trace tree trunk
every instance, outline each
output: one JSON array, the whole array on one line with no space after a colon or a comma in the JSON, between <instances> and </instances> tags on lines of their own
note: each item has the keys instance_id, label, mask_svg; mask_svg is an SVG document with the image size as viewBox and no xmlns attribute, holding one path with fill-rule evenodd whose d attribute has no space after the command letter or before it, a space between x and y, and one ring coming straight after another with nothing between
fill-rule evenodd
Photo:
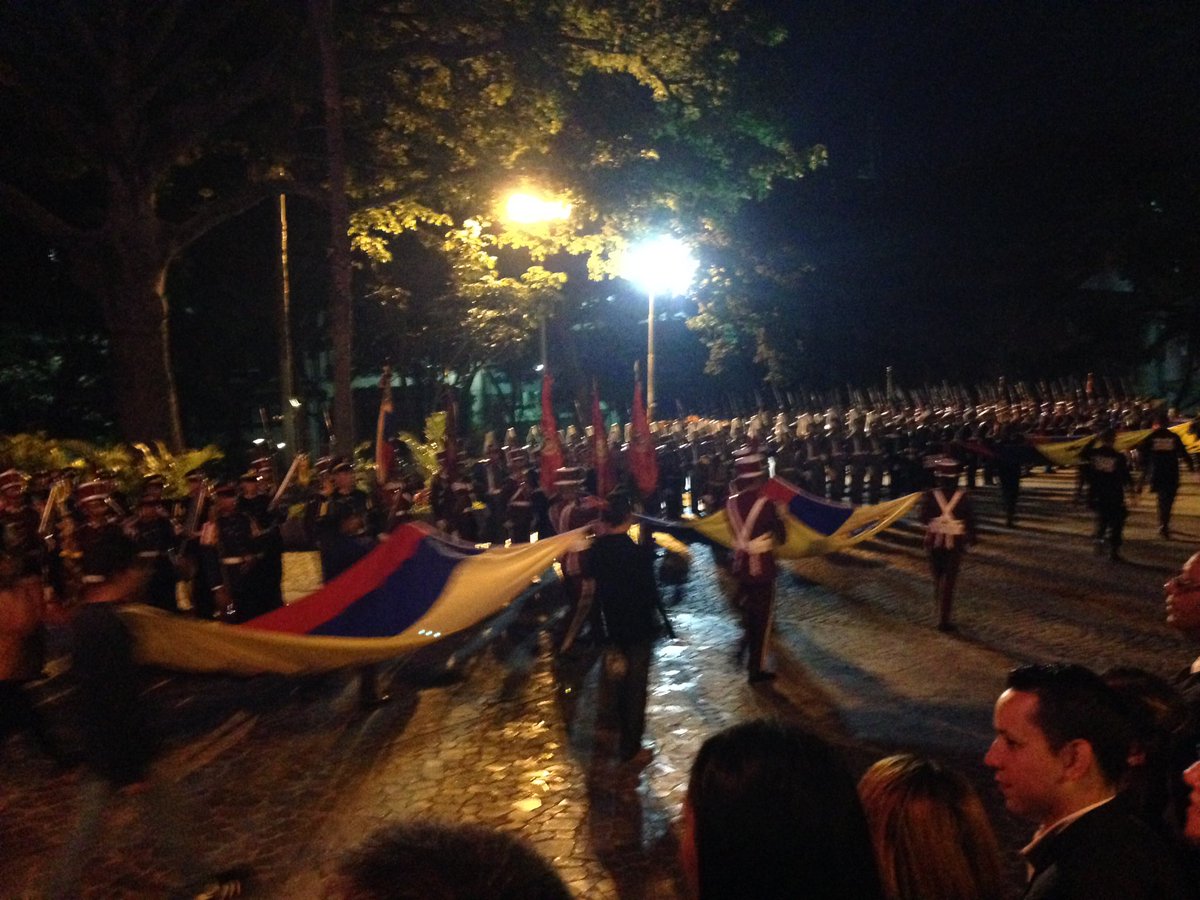
<instances>
[{"instance_id":1,"label":"tree trunk","mask_svg":"<svg viewBox=\"0 0 1200 900\"><path fill-rule=\"evenodd\" d=\"M329 190L331 282L330 311L334 386L333 409L333 451L348 456L352 453L355 439L354 411L352 393L352 339L353 335L351 254L340 86L332 29L331 0L309 0L309 10L318 44L329 171Z\"/></svg>"},{"instance_id":2,"label":"tree trunk","mask_svg":"<svg viewBox=\"0 0 1200 900\"><path fill-rule=\"evenodd\" d=\"M100 299L110 340L115 399L120 433L127 443L163 441L174 453L184 450L184 439L173 373L165 285L167 272L174 254L164 234L149 191L140 196L113 180L113 206L104 231L78 246L72 267L73 281Z\"/></svg>"}]
</instances>

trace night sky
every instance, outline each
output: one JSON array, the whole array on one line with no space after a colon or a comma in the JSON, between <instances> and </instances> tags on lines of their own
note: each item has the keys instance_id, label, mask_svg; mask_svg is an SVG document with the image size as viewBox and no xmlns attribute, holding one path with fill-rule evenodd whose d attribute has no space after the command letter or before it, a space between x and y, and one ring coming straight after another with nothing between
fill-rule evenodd
<instances>
[{"instance_id":1,"label":"night sky","mask_svg":"<svg viewBox=\"0 0 1200 900\"><path fill-rule=\"evenodd\" d=\"M791 35L782 47L748 61L766 98L786 115L797 144L826 144L830 165L800 182L785 185L741 217L746 235L766 246L793 249L812 266L795 301L795 313L813 323L813 337L802 349L806 389L883 383L883 366L893 365L903 385L948 380L971 384L1004 375L1034 379L1107 367L1116 373L1129 370L1140 338L1124 327L1126 298L1080 293L1080 284L1107 268L1119 275L1129 217L1156 204L1166 209L1197 197L1196 151L1200 144L1200 9L1194 3L848 2L837 0L769 4L763 6L785 21ZM197 246L173 277L176 335L204 332L204 302L244 310L274 287L272 210L263 210ZM749 401L762 372L748 365L719 380L700 375L704 349L676 317L660 328L659 401L710 412ZM45 247L0 221L6 248L0 259L10 317L60 310L75 296L44 256ZM179 350L185 414L216 416L223 389L202 372L206 345ZM622 370L644 345L644 310L637 318L637 300L614 286L597 288L597 303L625 304L626 347L591 342ZM309 234L292 255L297 302L320 305L322 290L320 234ZM274 360L273 348L243 378L267 377ZM270 331L269 312L260 321L243 321L243 332ZM193 422L188 432L237 428L237 424ZM580 359L585 367L602 363L588 359L586 335ZM258 275L246 275L248 257Z\"/></svg>"},{"instance_id":2,"label":"night sky","mask_svg":"<svg viewBox=\"0 0 1200 900\"><path fill-rule=\"evenodd\" d=\"M837 373L870 379L870 369L894 361L917 377L980 377L1055 366L1054 354L1018 346L1052 344L1037 333L1042 322L1059 329L1053 309L1076 300L1063 292L1109 265L1120 266L1123 217L1131 206L1168 205L1195 194L1195 151L1200 144L1200 12L1194 4L953 2L908 4L816 2L789 5L792 82L777 78L779 102L789 110L799 141L825 143L830 154L829 169L778 195L768 209L776 228L789 229L816 267L808 299L830 323L823 334L849 357ZM995 352L979 352L979 332L995 334ZM1061 360L1064 366L1089 364L1082 358ZM936 354L936 361L921 372L923 359Z\"/></svg>"}]
</instances>

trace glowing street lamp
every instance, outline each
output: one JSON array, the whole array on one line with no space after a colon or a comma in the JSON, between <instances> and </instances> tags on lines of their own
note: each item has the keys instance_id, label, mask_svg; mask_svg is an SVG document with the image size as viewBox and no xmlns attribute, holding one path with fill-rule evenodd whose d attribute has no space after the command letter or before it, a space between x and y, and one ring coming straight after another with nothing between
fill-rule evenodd
<instances>
[{"instance_id":1,"label":"glowing street lamp","mask_svg":"<svg viewBox=\"0 0 1200 900\"><path fill-rule=\"evenodd\" d=\"M557 199L550 199L526 192L514 192L506 198L504 210L504 220L510 223L528 225L567 220L571 216L572 206L569 202Z\"/></svg>"},{"instance_id":2,"label":"glowing street lamp","mask_svg":"<svg viewBox=\"0 0 1200 900\"><path fill-rule=\"evenodd\" d=\"M506 223L519 226L529 226L569 220L573 208L571 203L563 200L543 197L537 194L521 191L516 191L508 195L504 203L502 217ZM540 363L536 371L544 371L547 364L546 316L543 311L539 320L540 348Z\"/></svg>"},{"instance_id":3,"label":"glowing street lamp","mask_svg":"<svg viewBox=\"0 0 1200 900\"><path fill-rule=\"evenodd\" d=\"M654 304L656 295L670 297L685 293L689 288L699 264L686 244L671 236L659 236L634 245L624 255L621 266L621 275L648 295L647 395L647 416L653 420L655 403L654 382Z\"/></svg>"}]
</instances>

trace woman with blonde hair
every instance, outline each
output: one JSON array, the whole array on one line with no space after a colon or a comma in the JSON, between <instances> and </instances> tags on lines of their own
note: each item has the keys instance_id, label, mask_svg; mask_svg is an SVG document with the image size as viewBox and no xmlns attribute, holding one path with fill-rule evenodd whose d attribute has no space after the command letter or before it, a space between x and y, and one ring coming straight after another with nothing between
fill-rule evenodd
<instances>
[{"instance_id":1,"label":"woman with blonde hair","mask_svg":"<svg viewBox=\"0 0 1200 900\"><path fill-rule=\"evenodd\" d=\"M888 900L998 900L1003 894L998 843L978 795L963 775L930 760L904 754L881 759L868 770L859 783L859 793L868 822L880 874Z\"/></svg>"}]
</instances>

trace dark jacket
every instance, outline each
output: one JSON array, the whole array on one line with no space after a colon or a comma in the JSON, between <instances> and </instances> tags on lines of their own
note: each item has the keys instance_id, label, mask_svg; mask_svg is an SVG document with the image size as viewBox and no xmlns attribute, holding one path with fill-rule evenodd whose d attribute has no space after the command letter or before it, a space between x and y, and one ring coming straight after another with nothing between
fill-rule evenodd
<instances>
[{"instance_id":1,"label":"dark jacket","mask_svg":"<svg viewBox=\"0 0 1200 900\"><path fill-rule=\"evenodd\" d=\"M1087 813L1061 831L1040 841L1026 857L1034 870L1023 900L1183 900L1197 896L1186 884L1180 866L1166 843L1130 811L1119 797Z\"/></svg>"},{"instance_id":2,"label":"dark jacket","mask_svg":"<svg viewBox=\"0 0 1200 900\"><path fill-rule=\"evenodd\" d=\"M590 555L591 574L595 581L594 601L599 605L609 640L619 647L650 641L658 635L659 621L657 611L658 592L655 576L653 547L636 545L625 532L600 536L593 542Z\"/></svg>"}]
</instances>

